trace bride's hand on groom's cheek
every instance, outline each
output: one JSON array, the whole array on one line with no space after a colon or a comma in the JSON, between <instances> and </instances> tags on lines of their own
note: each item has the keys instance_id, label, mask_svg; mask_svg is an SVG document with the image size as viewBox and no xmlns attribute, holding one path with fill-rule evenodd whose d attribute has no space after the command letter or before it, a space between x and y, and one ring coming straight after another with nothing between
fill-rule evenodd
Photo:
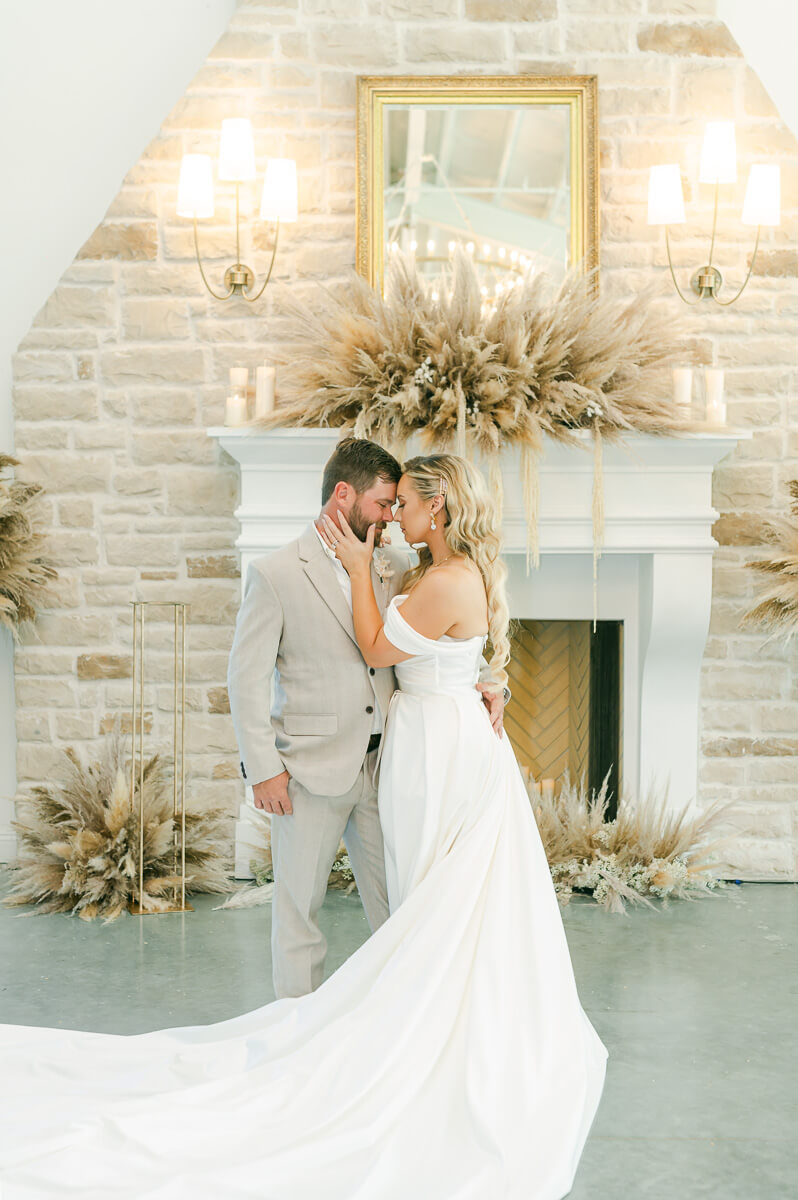
<instances>
[{"instance_id":1,"label":"bride's hand on groom's cheek","mask_svg":"<svg viewBox=\"0 0 798 1200\"><path fill-rule=\"evenodd\" d=\"M274 815L290 815L293 810L287 787L290 776L287 770L276 776L253 785L253 796L255 807Z\"/></svg>"},{"instance_id":2,"label":"bride's hand on groom's cheek","mask_svg":"<svg viewBox=\"0 0 798 1200\"><path fill-rule=\"evenodd\" d=\"M333 549L336 556L350 575L360 569L369 572L374 545L376 528L374 524L370 525L365 542L361 541L353 532L344 514L338 509L339 528L325 513L323 517L325 542Z\"/></svg>"}]
</instances>

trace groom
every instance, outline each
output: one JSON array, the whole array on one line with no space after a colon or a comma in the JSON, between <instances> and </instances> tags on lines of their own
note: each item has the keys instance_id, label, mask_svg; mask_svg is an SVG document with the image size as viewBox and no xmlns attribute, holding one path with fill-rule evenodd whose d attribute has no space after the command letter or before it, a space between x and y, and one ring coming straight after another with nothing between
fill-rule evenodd
<instances>
[{"instance_id":1,"label":"groom","mask_svg":"<svg viewBox=\"0 0 798 1200\"><path fill-rule=\"evenodd\" d=\"M396 685L393 669L366 667L353 630L349 577L312 522L295 541L250 563L229 660L228 687L243 776L252 787L255 806L271 814L271 841L275 884L272 905L272 956L275 997L299 996L317 988L323 979L326 941L316 921L339 844L344 839L368 922L373 931L389 917L382 838L377 803L377 767L380 743L390 700ZM339 509L363 542L370 524L375 523L375 547L391 517L402 466L385 449L367 440L348 437L339 442L324 469L320 510L336 523ZM371 563L374 590L381 612L399 588L409 561L406 552L379 547ZM482 695L495 723L500 722L504 700ZM492 676L484 663L479 681L486 684Z\"/></svg>"}]
</instances>

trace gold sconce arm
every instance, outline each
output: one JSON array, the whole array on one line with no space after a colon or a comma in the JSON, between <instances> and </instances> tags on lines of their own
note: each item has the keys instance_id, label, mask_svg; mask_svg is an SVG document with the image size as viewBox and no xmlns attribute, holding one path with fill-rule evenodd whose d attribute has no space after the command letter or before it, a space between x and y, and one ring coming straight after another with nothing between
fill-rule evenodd
<instances>
[{"instance_id":1,"label":"gold sconce arm","mask_svg":"<svg viewBox=\"0 0 798 1200\"><path fill-rule=\"evenodd\" d=\"M267 273L263 283L259 291L254 295L248 295L245 291L241 293L244 299L250 302L258 300L263 293L271 277L277 249L280 225L279 218L275 223L275 233L271 257Z\"/></svg>"},{"instance_id":2,"label":"gold sconce arm","mask_svg":"<svg viewBox=\"0 0 798 1200\"><path fill-rule=\"evenodd\" d=\"M219 300L225 300L237 293L248 302L255 302L261 297L272 275L279 235L280 223L279 217L275 221L275 232L270 261L265 279L257 294L248 294L244 289L254 284L254 272L240 260L240 230L239 183L236 187L236 263L227 269L223 280L228 287L227 293L221 293L214 290L207 277L202 264L199 244L197 219L196 214L193 219L195 254L202 280L206 288L213 297Z\"/></svg>"},{"instance_id":3,"label":"gold sconce arm","mask_svg":"<svg viewBox=\"0 0 798 1200\"><path fill-rule=\"evenodd\" d=\"M748 271L744 281L736 294L728 300L720 300L717 296L713 295L713 299L721 306L728 306L734 303L739 297L745 289L750 279L752 274L760 240L761 229L761 225L758 225L754 247Z\"/></svg>"},{"instance_id":4,"label":"gold sconce arm","mask_svg":"<svg viewBox=\"0 0 798 1200\"><path fill-rule=\"evenodd\" d=\"M215 298L219 300L225 300L231 297L235 291L235 287L231 286L229 291L224 294L215 292L206 277L202 263L199 249L197 219L196 214L193 219L195 252L202 280L210 294Z\"/></svg>"},{"instance_id":5,"label":"gold sconce arm","mask_svg":"<svg viewBox=\"0 0 798 1200\"><path fill-rule=\"evenodd\" d=\"M669 226L665 225L665 238L668 263L673 283L676 291L680 299L690 307L700 302L703 297L700 293L695 299L691 300L683 293L676 278L671 255L669 239Z\"/></svg>"},{"instance_id":6,"label":"gold sconce arm","mask_svg":"<svg viewBox=\"0 0 798 1200\"><path fill-rule=\"evenodd\" d=\"M668 263L675 290L684 303L692 306L709 297L719 306L727 307L733 304L743 293L752 275L760 241L761 226L757 226L756 238L747 274L740 288L733 296L726 300L719 299L717 294L723 282L721 272L709 262L706 266L696 271L691 280L691 286L696 295L694 300L689 299L682 291L676 278L672 260L669 239L669 228L666 224L665 237Z\"/></svg>"}]
</instances>

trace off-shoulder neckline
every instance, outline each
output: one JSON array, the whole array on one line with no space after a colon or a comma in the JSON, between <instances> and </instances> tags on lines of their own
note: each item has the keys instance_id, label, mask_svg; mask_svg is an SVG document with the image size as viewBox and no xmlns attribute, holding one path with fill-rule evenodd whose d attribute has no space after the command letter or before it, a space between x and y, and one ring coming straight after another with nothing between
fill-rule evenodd
<instances>
[{"instance_id":1,"label":"off-shoulder neckline","mask_svg":"<svg viewBox=\"0 0 798 1200\"><path fill-rule=\"evenodd\" d=\"M422 634L412 626L409 623L399 612L401 605L397 604L396 601L407 598L408 593L399 593L393 596L390 603L393 607L394 611L399 617L408 629L416 636L434 645L438 645L444 637L450 642L459 645L464 645L477 640L483 641L487 639L488 634L481 634L473 635L468 638L458 638L444 634L438 639L433 639Z\"/></svg>"}]
</instances>

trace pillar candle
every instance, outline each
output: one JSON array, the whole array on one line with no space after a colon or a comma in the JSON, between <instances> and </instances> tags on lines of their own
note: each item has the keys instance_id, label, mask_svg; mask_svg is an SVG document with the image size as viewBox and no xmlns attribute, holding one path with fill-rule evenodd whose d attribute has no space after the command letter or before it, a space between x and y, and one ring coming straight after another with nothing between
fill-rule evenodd
<instances>
[{"instance_id":1,"label":"pillar candle","mask_svg":"<svg viewBox=\"0 0 798 1200\"><path fill-rule=\"evenodd\" d=\"M256 383L255 418L263 417L272 412L275 400L275 368L267 363L256 368Z\"/></svg>"},{"instance_id":2,"label":"pillar candle","mask_svg":"<svg viewBox=\"0 0 798 1200\"><path fill-rule=\"evenodd\" d=\"M231 367L229 370L230 390L235 394L246 395L249 379L249 371L247 367Z\"/></svg>"},{"instance_id":3,"label":"pillar candle","mask_svg":"<svg viewBox=\"0 0 798 1200\"><path fill-rule=\"evenodd\" d=\"M674 399L677 407L682 415L686 416L690 414L692 403L692 382L693 372L691 367L675 367L673 371L673 377Z\"/></svg>"},{"instance_id":4,"label":"pillar candle","mask_svg":"<svg viewBox=\"0 0 798 1200\"><path fill-rule=\"evenodd\" d=\"M225 417L225 425L230 426L236 426L244 424L247 420L247 403L246 396L235 394L226 398Z\"/></svg>"},{"instance_id":5,"label":"pillar candle","mask_svg":"<svg viewBox=\"0 0 798 1200\"><path fill-rule=\"evenodd\" d=\"M706 367L705 375L706 420L714 425L723 425L726 421L726 407L724 399L724 369L716 367Z\"/></svg>"}]
</instances>

